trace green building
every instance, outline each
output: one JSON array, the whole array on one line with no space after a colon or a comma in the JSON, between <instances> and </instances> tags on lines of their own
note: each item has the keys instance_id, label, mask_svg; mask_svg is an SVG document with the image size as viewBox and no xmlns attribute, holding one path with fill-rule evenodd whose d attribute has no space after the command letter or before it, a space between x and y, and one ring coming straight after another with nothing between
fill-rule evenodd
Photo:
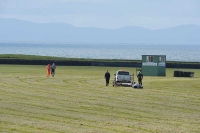
<instances>
[{"instance_id":1,"label":"green building","mask_svg":"<svg viewBox=\"0 0 200 133\"><path fill-rule=\"evenodd\" d=\"M166 55L142 55L142 72L144 76L166 76Z\"/></svg>"}]
</instances>

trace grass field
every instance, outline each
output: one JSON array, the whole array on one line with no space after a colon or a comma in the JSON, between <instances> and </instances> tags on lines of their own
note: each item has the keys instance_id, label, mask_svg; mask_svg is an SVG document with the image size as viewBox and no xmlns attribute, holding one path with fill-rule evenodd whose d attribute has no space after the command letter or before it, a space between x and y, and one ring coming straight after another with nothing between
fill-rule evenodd
<instances>
[{"instance_id":1,"label":"grass field","mask_svg":"<svg viewBox=\"0 0 200 133\"><path fill-rule=\"evenodd\" d=\"M191 133L200 132L200 70L196 69L192 70L188 69L183 71L194 71L196 77L192 78L177 78L173 77L173 71L178 69L167 69L167 77L151 77L145 76L143 81L144 89L134 89L130 87L113 87L110 82L110 86L105 86L104 74L108 68L111 74L111 81L112 83L114 73L121 68L113 67L81 67L57 66L55 77L46 77L46 71L45 66L13 65L0 65L0 133L13 133L131 133L135 132L144 133ZM123 68L131 72L135 74L135 68Z\"/></svg>"}]
</instances>

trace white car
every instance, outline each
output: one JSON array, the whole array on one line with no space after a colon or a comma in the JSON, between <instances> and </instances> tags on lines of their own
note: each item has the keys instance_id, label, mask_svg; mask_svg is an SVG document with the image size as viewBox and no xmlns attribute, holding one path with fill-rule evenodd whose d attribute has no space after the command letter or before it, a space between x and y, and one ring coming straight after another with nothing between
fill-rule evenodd
<instances>
[{"instance_id":1,"label":"white car","mask_svg":"<svg viewBox=\"0 0 200 133\"><path fill-rule=\"evenodd\" d=\"M130 72L125 70L119 70L115 73L117 74L114 74L114 77L113 86L118 85L124 85L131 86L132 84L132 78Z\"/></svg>"}]
</instances>

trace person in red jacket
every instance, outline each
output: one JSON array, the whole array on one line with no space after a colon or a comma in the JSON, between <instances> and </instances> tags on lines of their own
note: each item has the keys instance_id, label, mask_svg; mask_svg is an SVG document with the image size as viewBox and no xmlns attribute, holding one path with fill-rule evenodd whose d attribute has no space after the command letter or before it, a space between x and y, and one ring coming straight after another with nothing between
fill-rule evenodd
<instances>
[{"instance_id":1,"label":"person in red jacket","mask_svg":"<svg viewBox=\"0 0 200 133\"><path fill-rule=\"evenodd\" d=\"M46 67L47 73L47 77L50 77L50 73L51 67L49 63Z\"/></svg>"}]
</instances>

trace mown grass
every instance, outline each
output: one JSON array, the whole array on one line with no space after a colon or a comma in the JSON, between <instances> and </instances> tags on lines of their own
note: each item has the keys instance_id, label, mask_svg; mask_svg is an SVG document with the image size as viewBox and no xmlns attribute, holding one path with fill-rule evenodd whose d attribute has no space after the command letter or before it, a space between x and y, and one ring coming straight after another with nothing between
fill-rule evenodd
<instances>
[{"instance_id":1,"label":"mown grass","mask_svg":"<svg viewBox=\"0 0 200 133\"><path fill-rule=\"evenodd\" d=\"M195 78L174 78L173 73L174 69L167 69L167 77L151 77L145 76L143 81L144 89L134 89L130 87L113 87L110 82L110 86L105 86L104 74L107 69L109 70L113 80L113 75L117 70L123 68L111 67L83 67L57 66L55 77L46 77L46 73L45 66L15 65L0 65L0 132L27 133L100 133L131 133L136 132L147 133L151 132L166 133L166 132L183 133L200 132L200 126L200 70L196 69L187 69L182 71L195 71ZM124 68L134 73L136 68Z\"/></svg>"}]
</instances>

